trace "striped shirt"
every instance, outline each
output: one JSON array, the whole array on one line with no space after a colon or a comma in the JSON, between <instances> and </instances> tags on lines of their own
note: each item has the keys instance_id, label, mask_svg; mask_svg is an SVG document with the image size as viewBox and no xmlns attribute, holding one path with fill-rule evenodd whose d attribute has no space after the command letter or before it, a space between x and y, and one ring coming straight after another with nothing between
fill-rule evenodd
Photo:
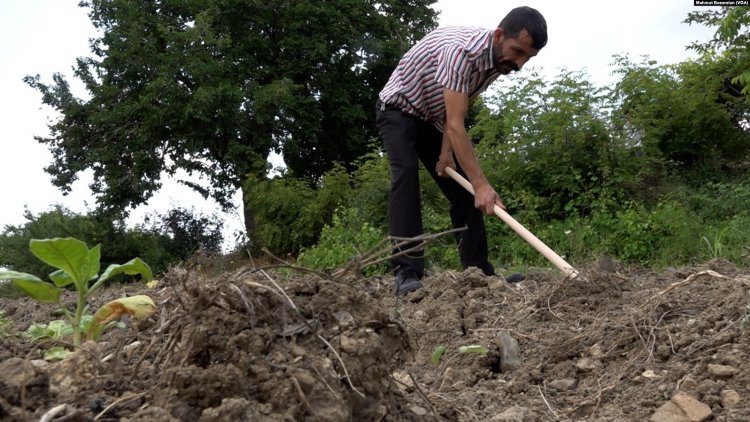
<instances>
[{"instance_id":1,"label":"striped shirt","mask_svg":"<svg viewBox=\"0 0 750 422\"><path fill-rule=\"evenodd\" d=\"M432 124L442 132L446 112L443 92L443 88L467 94L472 99L487 88L500 74L493 65L492 52L492 41L495 30L470 27L446 27L435 30L414 45L402 58L379 95L380 100L386 104L395 106Z\"/></svg>"}]
</instances>

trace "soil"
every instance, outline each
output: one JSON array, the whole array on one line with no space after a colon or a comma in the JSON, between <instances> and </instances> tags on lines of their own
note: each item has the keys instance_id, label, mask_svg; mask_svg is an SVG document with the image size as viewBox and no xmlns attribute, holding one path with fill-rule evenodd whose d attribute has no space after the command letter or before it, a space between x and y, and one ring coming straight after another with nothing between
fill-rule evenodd
<instances>
[{"instance_id":1,"label":"soil","mask_svg":"<svg viewBox=\"0 0 750 422\"><path fill-rule=\"evenodd\" d=\"M366 278L247 266L215 276L199 268L175 268L153 289L134 284L107 288L92 306L123 296L148 293L157 303L159 314L144 321L126 320L127 328L108 331L99 343L88 342L64 361L48 362L41 358L51 343L33 343L18 334L0 338L0 420L21 421L496 421L750 420L750 327L746 327L750 273L718 259L704 265L661 272L624 267L606 258L580 271L585 279L569 280L553 270L530 270L522 284L509 284L499 277L483 277L476 269L430 274L424 280L425 287L400 299L392 294L392 277ZM0 299L3 312L20 333L32 323L54 320L54 307L24 299ZM440 356L434 352L441 345L446 351Z\"/></svg>"}]
</instances>

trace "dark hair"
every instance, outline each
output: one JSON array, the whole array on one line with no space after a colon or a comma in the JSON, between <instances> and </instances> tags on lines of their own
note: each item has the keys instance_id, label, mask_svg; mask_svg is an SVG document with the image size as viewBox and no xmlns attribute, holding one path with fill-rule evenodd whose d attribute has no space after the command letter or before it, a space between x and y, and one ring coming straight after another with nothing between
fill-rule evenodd
<instances>
[{"instance_id":1,"label":"dark hair","mask_svg":"<svg viewBox=\"0 0 750 422\"><path fill-rule=\"evenodd\" d=\"M542 15L537 10L526 6L513 8L502 20L498 26L499 28L503 28L508 37L516 39L524 28L533 39L533 47L538 50L544 47L547 42L547 28L546 21Z\"/></svg>"}]
</instances>

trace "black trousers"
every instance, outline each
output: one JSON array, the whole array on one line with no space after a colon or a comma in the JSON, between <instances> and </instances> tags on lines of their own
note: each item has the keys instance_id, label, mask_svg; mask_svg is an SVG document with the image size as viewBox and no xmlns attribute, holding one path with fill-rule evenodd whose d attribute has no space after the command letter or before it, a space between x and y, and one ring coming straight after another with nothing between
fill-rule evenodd
<instances>
[{"instance_id":1,"label":"black trousers","mask_svg":"<svg viewBox=\"0 0 750 422\"><path fill-rule=\"evenodd\" d=\"M436 167L441 150L442 133L432 125L395 107L383 106L379 101L376 112L376 123L390 162L391 174L391 185L389 203L389 232L392 237L412 238L423 234L419 180L419 162L420 160L450 203L450 217L454 228L466 227L467 229L456 234L460 258L464 268L475 266L480 268L486 275L494 275L494 269L488 260L488 251L483 212L474 207L474 196L450 178L437 176ZM421 277L424 272L424 253L422 249L391 260L391 266L394 273L404 270L412 270ZM412 244L393 249L394 255L402 250L414 245ZM465 175L456 160L458 173Z\"/></svg>"}]
</instances>

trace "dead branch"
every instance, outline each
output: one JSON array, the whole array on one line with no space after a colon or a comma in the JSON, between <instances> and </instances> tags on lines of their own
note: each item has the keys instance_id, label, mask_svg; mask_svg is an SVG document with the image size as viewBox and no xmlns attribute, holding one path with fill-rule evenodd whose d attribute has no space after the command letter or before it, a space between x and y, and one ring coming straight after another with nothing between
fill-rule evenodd
<instances>
[{"instance_id":1,"label":"dead branch","mask_svg":"<svg viewBox=\"0 0 750 422\"><path fill-rule=\"evenodd\" d=\"M293 374L289 374L292 380L296 391L299 398L305 406L316 421L320 421L320 420L313 410L296 377L295 378Z\"/></svg>"},{"instance_id":2,"label":"dead branch","mask_svg":"<svg viewBox=\"0 0 750 422\"><path fill-rule=\"evenodd\" d=\"M419 384L407 366L405 369L407 373L411 379L415 387L415 390L429 407L434 416L438 419L438 413L431 401L429 400L424 392L419 385Z\"/></svg>"},{"instance_id":3,"label":"dead branch","mask_svg":"<svg viewBox=\"0 0 750 422\"><path fill-rule=\"evenodd\" d=\"M709 275L715 277L725 279L731 279L731 278L723 275L711 270L706 270L691 275L684 280L679 282L672 283L668 288L658 293L655 297L660 297L672 290L682 285L690 282L701 276L705 275Z\"/></svg>"},{"instance_id":4,"label":"dead branch","mask_svg":"<svg viewBox=\"0 0 750 422\"><path fill-rule=\"evenodd\" d=\"M559 417L555 411L554 411L544 395L541 389L541 387L537 386L538 390L543 401L544 402L548 409L555 419L559 419Z\"/></svg>"},{"instance_id":5,"label":"dead branch","mask_svg":"<svg viewBox=\"0 0 750 422\"><path fill-rule=\"evenodd\" d=\"M138 399L146 395L146 392L138 393L139 394L127 395L122 397L116 400L99 413L94 419L95 421L100 419L104 415L111 409L115 406L123 403Z\"/></svg>"},{"instance_id":6,"label":"dead branch","mask_svg":"<svg viewBox=\"0 0 750 422\"><path fill-rule=\"evenodd\" d=\"M391 236L381 240L377 245L366 252L353 257L345 267L333 273L333 277L341 277L354 270L359 274L366 267L374 265L417 251L423 250L425 246L444 235L465 231L467 227L463 227L432 234L424 234L410 238ZM394 250L400 250L395 254L391 253ZM406 249L400 249L409 245Z\"/></svg>"}]
</instances>

